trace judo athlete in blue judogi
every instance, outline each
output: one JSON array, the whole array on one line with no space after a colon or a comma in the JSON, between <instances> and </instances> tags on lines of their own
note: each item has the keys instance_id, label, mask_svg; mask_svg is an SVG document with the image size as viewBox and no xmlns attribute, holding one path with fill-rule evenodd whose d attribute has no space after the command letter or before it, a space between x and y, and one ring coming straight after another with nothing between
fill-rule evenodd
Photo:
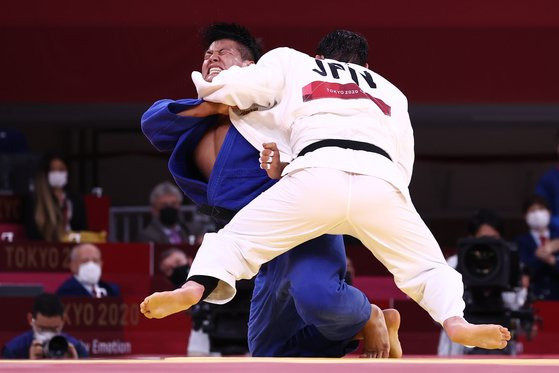
<instances>
[{"instance_id":1,"label":"judo athlete in blue judogi","mask_svg":"<svg viewBox=\"0 0 559 373\"><path fill-rule=\"evenodd\" d=\"M367 325L379 309L371 304L363 293L345 282L346 258L342 236L326 235L312 240L264 265L256 278L251 305L248 331L249 347L252 356L291 356L340 357L357 348L357 338L365 338L365 354L367 354ZM227 221L233 214L275 183L260 167L258 150L243 138L227 117L218 115L204 116L185 116L185 110L202 107L202 100L185 99L177 101L159 100L142 116L142 130L157 150L171 153L168 166L177 184L190 199L219 219ZM260 52L258 45L246 30L236 25L217 24L208 28L206 34L207 51L202 69L209 79L232 65L241 65L241 61L258 59ZM379 313L384 328L384 315Z\"/></svg>"}]
</instances>

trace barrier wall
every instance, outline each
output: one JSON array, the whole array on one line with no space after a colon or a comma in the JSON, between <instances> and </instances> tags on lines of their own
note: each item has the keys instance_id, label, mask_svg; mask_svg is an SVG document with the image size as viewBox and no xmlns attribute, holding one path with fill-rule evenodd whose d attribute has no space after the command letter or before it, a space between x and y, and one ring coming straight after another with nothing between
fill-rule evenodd
<instances>
[{"instance_id":1,"label":"barrier wall","mask_svg":"<svg viewBox=\"0 0 559 373\"><path fill-rule=\"evenodd\" d=\"M103 357L125 355L185 355L190 328L190 317L185 313L179 314L160 320L148 320L140 314L139 303L154 290L167 290L156 283L157 276L154 276L154 253L164 250L166 246L158 247L148 244L119 244L109 243L97 245L102 252L103 266L103 280L119 284L122 297L97 299L66 297L62 299L66 310L66 320L64 331L77 338L82 340L92 357ZM0 284L42 284L45 291L55 292L59 285L71 275L68 267L72 244L33 242L0 243ZM30 329L26 319L27 313L31 311L33 297L2 297L0 302L4 305L0 322L0 346L15 336Z\"/></svg>"},{"instance_id":2,"label":"barrier wall","mask_svg":"<svg viewBox=\"0 0 559 373\"><path fill-rule=\"evenodd\" d=\"M64 331L82 340L94 357L131 355L185 355L191 322L190 317L185 313L159 320L148 320L139 313L139 303L151 292L171 289L172 285L156 268L159 255L172 245L128 244L99 244L103 259L103 279L118 284L121 290L122 298L85 299L81 298L64 298L67 319ZM393 307L398 309L402 315L400 338L406 354L435 354L440 330L440 326L433 321L426 312L399 290L385 270L363 246L350 244L347 248L348 255L352 260L356 269L355 286L362 290L371 301L383 308ZM0 284L42 284L45 291L53 292L70 274L68 267L71 244L53 244L41 242L0 243ZM559 320L555 316L559 311L559 302L537 302L534 306L539 317L543 320L534 339L529 341L524 335L519 338L526 354L559 354ZM5 297L0 299L3 306L0 322L0 346L15 336L29 329L25 316L31 309L33 297ZM179 247L190 256L194 256L198 246L187 245Z\"/></svg>"}]
</instances>

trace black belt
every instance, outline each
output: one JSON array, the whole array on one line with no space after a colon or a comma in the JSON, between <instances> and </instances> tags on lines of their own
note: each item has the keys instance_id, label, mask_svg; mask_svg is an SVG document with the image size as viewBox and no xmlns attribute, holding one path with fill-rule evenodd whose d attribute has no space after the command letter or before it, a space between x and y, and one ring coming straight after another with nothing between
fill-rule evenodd
<instances>
[{"instance_id":1,"label":"black belt","mask_svg":"<svg viewBox=\"0 0 559 373\"><path fill-rule=\"evenodd\" d=\"M199 211L200 212L213 218L228 222L234 217L237 212L232 210L226 209L221 207L206 205L208 204L204 204L200 206Z\"/></svg>"},{"instance_id":2,"label":"black belt","mask_svg":"<svg viewBox=\"0 0 559 373\"><path fill-rule=\"evenodd\" d=\"M302 149L298 156L302 156L307 153L311 152L320 148L329 147L337 147L355 150L361 150L376 153L384 156L390 160L392 160L388 153L374 144L369 143L350 140L332 139L328 139L326 140L322 140L311 144Z\"/></svg>"}]
</instances>

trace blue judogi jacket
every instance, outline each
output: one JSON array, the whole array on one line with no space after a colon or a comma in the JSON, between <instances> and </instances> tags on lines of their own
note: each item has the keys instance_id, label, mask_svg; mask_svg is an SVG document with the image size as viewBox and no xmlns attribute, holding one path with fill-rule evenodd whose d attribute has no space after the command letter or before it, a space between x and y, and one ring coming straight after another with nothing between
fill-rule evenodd
<instances>
[{"instance_id":1,"label":"blue judogi jacket","mask_svg":"<svg viewBox=\"0 0 559 373\"><path fill-rule=\"evenodd\" d=\"M235 211L239 210L277 181L268 177L266 172L259 167L259 151L247 142L233 126L229 128L211 174L208 183L203 178L193 163L193 152L206 130L217 124L217 115L204 118L182 117L175 114L202 103L202 100L192 99L184 99L176 101L165 99L156 102L142 117L142 131L158 151L171 152L168 165L169 169L177 184L185 194L197 205L206 205L221 207Z\"/></svg>"}]
</instances>

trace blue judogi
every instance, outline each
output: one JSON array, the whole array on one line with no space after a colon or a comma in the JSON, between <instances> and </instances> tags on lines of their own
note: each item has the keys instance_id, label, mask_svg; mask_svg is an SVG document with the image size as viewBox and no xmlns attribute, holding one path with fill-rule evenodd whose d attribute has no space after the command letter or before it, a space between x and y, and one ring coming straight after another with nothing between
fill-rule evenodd
<instances>
[{"instance_id":1,"label":"blue judogi","mask_svg":"<svg viewBox=\"0 0 559 373\"><path fill-rule=\"evenodd\" d=\"M250 313L248 339L252 356L293 356L340 357L356 348L357 344L352 338L364 325L370 316L371 306L365 295L360 291L346 284L344 280L346 268L345 248L341 236L326 235L305 243L264 265L256 278ZM201 100L184 99L178 101L160 100L144 113L142 120L142 131L158 150L171 152L168 166L177 184L187 196L198 205L209 205L237 211L275 183L259 166L259 152L242 137L232 124L228 130L207 184L194 163L193 152L206 130L217 123L217 115L204 118L182 117L178 113L202 102Z\"/></svg>"}]
</instances>

